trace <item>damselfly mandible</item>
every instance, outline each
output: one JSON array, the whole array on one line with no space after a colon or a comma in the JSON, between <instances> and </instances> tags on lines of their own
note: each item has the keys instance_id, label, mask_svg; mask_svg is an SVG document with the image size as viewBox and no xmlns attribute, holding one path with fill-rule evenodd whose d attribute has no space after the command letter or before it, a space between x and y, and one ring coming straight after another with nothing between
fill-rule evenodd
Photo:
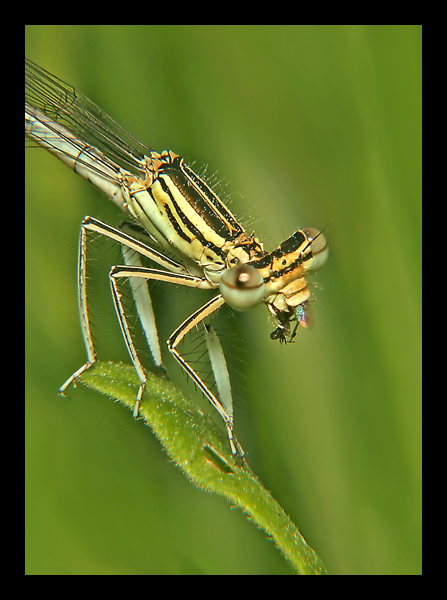
<instances>
[{"instance_id":1,"label":"damselfly mandible","mask_svg":"<svg viewBox=\"0 0 447 600\"><path fill-rule=\"evenodd\" d=\"M215 290L216 294L181 324L167 340L168 349L224 420L233 456L240 458L244 454L234 434L232 392L225 358L217 335L210 322L210 317L225 303L237 310L247 310L260 303L265 303L274 327L270 337L285 343L293 341L299 325L306 326L306 307L310 294L305 276L323 265L329 253L324 234L311 227L298 230L271 252L267 252L253 233L249 235L209 185L172 151L155 152L137 141L96 105L75 89L29 60L25 59L25 132L28 139L47 150L99 189L146 232L147 244L137 237L91 217L86 217L81 224L78 267L79 313L88 360L60 388L61 393L97 360L92 337L87 300L87 236L93 232L116 241L123 247L124 264L112 267L109 276L113 302L126 346L140 382L133 414L137 417L147 378L136 349L119 288L125 281L129 281L140 321L155 364L162 365L161 353L148 285L149 281L156 280L206 290ZM199 326L203 327L217 391L213 393L194 367L179 351L179 345L188 333ZM150 260L157 268L142 267L138 254Z\"/></svg>"}]
</instances>

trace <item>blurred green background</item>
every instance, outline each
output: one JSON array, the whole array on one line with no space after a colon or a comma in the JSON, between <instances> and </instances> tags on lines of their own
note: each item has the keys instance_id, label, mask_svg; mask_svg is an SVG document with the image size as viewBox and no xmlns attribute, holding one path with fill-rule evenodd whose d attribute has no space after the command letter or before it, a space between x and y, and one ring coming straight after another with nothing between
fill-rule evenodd
<instances>
[{"instance_id":1,"label":"blurred green background","mask_svg":"<svg viewBox=\"0 0 447 600\"><path fill-rule=\"evenodd\" d=\"M332 574L418 574L421 568L421 26L27 26L25 40L27 56L88 95L136 137L158 151L169 148L226 179L232 209L271 249L302 225L324 228L331 250L329 262L316 277L315 329L300 331L295 344L285 347L269 340L270 326L263 306L227 322L240 337L240 382L236 391L236 427L253 469L295 522ZM122 217L99 193L43 151L26 150L26 573L36 574L293 574L272 543L224 500L195 489L170 462L148 429L121 406L78 386L66 401L57 397L58 386L85 360L77 314L76 260L79 223L87 213L117 225ZM103 294L109 304L100 310L109 321L96 332L106 350L101 358L128 361L113 317L105 274ZM166 335L185 317L172 300L166 311L171 317L164 326ZM181 376L179 381L190 394L193 390Z\"/></svg>"}]
</instances>

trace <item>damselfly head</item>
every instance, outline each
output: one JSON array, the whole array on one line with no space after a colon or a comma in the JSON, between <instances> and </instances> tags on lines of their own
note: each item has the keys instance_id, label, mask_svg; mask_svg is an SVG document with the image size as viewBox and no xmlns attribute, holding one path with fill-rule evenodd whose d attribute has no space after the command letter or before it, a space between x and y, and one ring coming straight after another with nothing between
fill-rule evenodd
<instances>
[{"instance_id":1,"label":"damselfly head","mask_svg":"<svg viewBox=\"0 0 447 600\"><path fill-rule=\"evenodd\" d=\"M326 238L320 231L314 228L304 228L294 233L271 253L270 274L265 278L267 293L266 303L276 326L270 337L283 343L291 343L295 337L299 326L311 328L313 321L311 314L306 308L310 295L306 280L306 275L318 269L326 262L328 255L328 246Z\"/></svg>"}]
</instances>

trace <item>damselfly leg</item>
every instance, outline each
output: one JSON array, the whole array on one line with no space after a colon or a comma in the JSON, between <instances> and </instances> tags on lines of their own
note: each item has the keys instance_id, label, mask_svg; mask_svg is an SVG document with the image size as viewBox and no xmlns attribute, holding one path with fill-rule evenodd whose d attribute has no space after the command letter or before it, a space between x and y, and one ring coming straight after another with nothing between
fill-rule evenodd
<instances>
[{"instance_id":1,"label":"damselfly leg","mask_svg":"<svg viewBox=\"0 0 447 600\"><path fill-rule=\"evenodd\" d=\"M147 378L133 339L119 285L124 281L129 281L139 319L156 366L161 366L162 362L158 334L147 282L151 281L161 281L201 289L209 289L209 282L205 279L187 274L183 266L123 232L91 217L86 217L81 226L78 267L78 287L79 309L82 332L88 360L60 387L60 393L65 395L67 388L77 380L96 360L96 352L93 341L89 316L87 292L87 264L88 234L92 232L105 236L121 244L126 264L112 267L109 274L110 284L115 309L126 346L140 382L134 409L134 417L138 416ZM193 314L176 329L167 341L167 345L170 352L221 416L227 429L232 454L243 455L241 447L234 435L232 395L228 372L223 352L217 334L206 320L225 302L220 294ZM199 325L203 326L211 363L219 394L219 398L209 390L190 363L183 357L178 348L184 338L191 330ZM143 256L168 270L146 268L142 266L137 253Z\"/></svg>"}]
</instances>

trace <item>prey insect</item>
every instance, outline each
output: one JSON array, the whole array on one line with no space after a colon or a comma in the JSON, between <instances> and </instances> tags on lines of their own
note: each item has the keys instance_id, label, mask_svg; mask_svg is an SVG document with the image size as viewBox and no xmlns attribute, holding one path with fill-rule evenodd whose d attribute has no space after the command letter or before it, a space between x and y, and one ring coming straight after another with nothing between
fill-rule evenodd
<instances>
[{"instance_id":1,"label":"prey insect","mask_svg":"<svg viewBox=\"0 0 447 600\"><path fill-rule=\"evenodd\" d=\"M44 148L99 189L145 232L145 240L89 216L81 223L78 265L78 290L80 321L88 360L59 388L62 394L97 358L91 331L87 293L87 257L89 236L93 233L110 238L122 246L124 264L112 266L109 276L112 297L122 334L140 383L135 403L134 416L138 416L147 376L137 351L120 290L125 281L129 281L140 322L155 364L161 367L162 357L148 283L158 281L194 288L215 291L215 295L177 327L167 340L168 350L221 416L225 424L232 455L243 458L243 451L234 434L232 391L225 357L217 334L211 323L212 317L224 303L237 310L247 310L261 303L265 305L274 327L270 337L287 344L295 338L299 324L306 327L306 307L310 294L305 276L323 265L329 253L325 235L314 228L304 228L296 231L271 252L267 252L253 233L248 234L210 185L190 168L180 156L171 151L155 152L132 137L100 108L75 89L31 61L25 58L25 132L30 143ZM198 327L203 328L217 392L213 392L180 350L181 344L187 334ZM148 260L153 267L142 266L139 256Z\"/></svg>"}]
</instances>

